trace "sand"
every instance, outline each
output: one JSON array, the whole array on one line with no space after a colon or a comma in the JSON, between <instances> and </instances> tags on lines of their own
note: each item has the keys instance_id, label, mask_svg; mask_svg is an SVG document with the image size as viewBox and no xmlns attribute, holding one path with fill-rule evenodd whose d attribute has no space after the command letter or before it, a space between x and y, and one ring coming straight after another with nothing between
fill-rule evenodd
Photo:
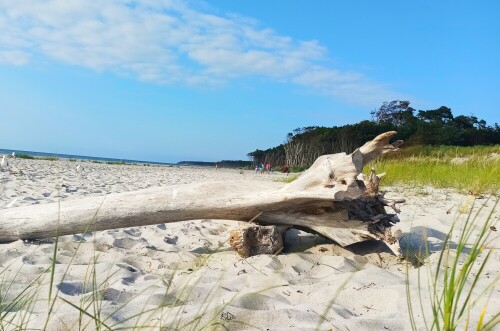
<instances>
[{"instance_id":1,"label":"sand","mask_svg":"<svg viewBox=\"0 0 500 331\"><path fill-rule=\"evenodd\" d=\"M427 277L429 270L436 267L444 239L452 224L458 219L461 227L473 200L452 190L438 190L430 188L389 188L391 196L406 197L408 202L401 206L400 223L395 226L402 231L401 245L414 251L427 242L432 253L424 267L417 268L394 256L382 243L368 242L343 248L324 238L297 230L290 230L285 237L285 252L275 256L258 256L242 259L229 247L228 240L230 231L243 225L233 221L198 220L105 231L60 237L57 243L56 266L49 300L51 266L56 242L52 239L26 242L21 240L0 245L0 324L7 330L15 330L21 323L23 328L57 330L102 329L132 329L138 326L160 330L180 329L281 330L295 329L302 330L408 330L410 326L406 295L406 282L409 278L418 329L425 329L419 302L417 277L420 272L424 310L429 314ZM203 181L243 179L273 181L286 175L278 173L264 174L233 169L131 165L116 165L88 162L11 159L9 168L0 172L0 208L38 204L145 188ZM486 267L481 273L478 289L488 286L500 273L500 252L495 248ZM500 296L498 285L488 292L489 300L486 318L499 310ZM484 198L476 201L475 210L480 205L486 205L476 223L480 224L485 214L493 208L493 200ZM471 314L471 325L477 324L482 303ZM99 318L100 324L85 314L83 310ZM499 248L500 243L497 237L490 246ZM15 298L21 298L18 303L6 306ZM84 171L75 170L78 164ZM498 210L493 218L498 219Z\"/></svg>"}]
</instances>

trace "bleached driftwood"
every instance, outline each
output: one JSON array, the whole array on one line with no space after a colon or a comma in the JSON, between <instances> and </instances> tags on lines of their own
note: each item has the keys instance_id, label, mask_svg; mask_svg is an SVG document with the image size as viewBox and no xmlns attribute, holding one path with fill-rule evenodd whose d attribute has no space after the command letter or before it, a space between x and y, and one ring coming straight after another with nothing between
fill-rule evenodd
<instances>
[{"instance_id":1,"label":"bleached driftwood","mask_svg":"<svg viewBox=\"0 0 500 331\"><path fill-rule=\"evenodd\" d=\"M113 194L102 197L93 197L46 204L0 210L0 243L22 239L35 239L100 230L164 223L196 219L219 219L247 221L259 215L256 221L260 224L299 226L312 229L344 246L369 239L383 240L397 253L398 243L391 234L390 228L397 219L385 212L384 205L390 205L397 211L395 204L405 200L388 200L378 193L378 182L374 184L374 173L364 182L357 179L364 166L378 156L396 150L402 142L388 143L397 132L388 132L378 136L350 154L343 153L320 156L306 172L293 182L284 186L279 183L260 183L244 181L232 182L209 182L181 185ZM243 243L235 239L233 248Z\"/></svg>"}]
</instances>

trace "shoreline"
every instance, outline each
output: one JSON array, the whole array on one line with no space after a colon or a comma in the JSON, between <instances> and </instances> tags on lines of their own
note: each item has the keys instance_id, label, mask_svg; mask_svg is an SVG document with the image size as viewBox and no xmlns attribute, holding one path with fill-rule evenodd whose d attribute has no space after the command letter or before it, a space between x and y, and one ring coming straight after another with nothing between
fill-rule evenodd
<instances>
[{"instance_id":1,"label":"shoreline","mask_svg":"<svg viewBox=\"0 0 500 331\"><path fill-rule=\"evenodd\" d=\"M79 155L67 154L51 153L31 151L16 150L4 149L0 149L0 155L4 154L11 157L12 152L15 152L17 156L22 155L26 155L34 157L35 159L52 158L71 160L88 161L96 161L105 163L108 162L117 162L131 164L145 164L168 165L175 165L175 163L160 162L152 161L131 160L127 159L113 158L91 156Z\"/></svg>"},{"instance_id":2,"label":"shoreline","mask_svg":"<svg viewBox=\"0 0 500 331\"><path fill-rule=\"evenodd\" d=\"M232 163L236 164L249 162L251 161L237 160L223 160L214 162L208 161L181 161L174 163L153 161L135 160L119 158L112 158L92 156L65 154L40 152L19 150L4 149L0 149L0 156L5 155L11 160L12 160L11 156L13 152L16 154L16 158L34 159L41 160L51 160L55 161L60 159L64 160L68 160L73 162L77 161L96 162L114 164L158 165L165 166L188 166L211 167L217 164L221 167L221 164L226 164L222 167L231 168L242 168L238 165L231 166L227 165Z\"/></svg>"}]
</instances>

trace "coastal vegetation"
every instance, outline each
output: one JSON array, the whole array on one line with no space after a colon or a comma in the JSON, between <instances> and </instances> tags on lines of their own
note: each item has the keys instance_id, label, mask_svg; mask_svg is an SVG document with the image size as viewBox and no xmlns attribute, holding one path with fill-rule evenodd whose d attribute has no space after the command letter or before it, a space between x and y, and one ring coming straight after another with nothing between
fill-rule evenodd
<instances>
[{"instance_id":1,"label":"coastal vegetation","mask_svg":"<svg viewBox=\"0 0 500 331\"><path fill-rule=\"evenodd\" d=\"M16 156L19 158L26 159L35 159L35 157L27 154L20 154Z\"/></svg>"},{"instance_id":2,"label":"coastal vegetation","mask_svg":"<svg viewBox=\"0 0 500 331\"><path fill-rule=\"evenodd\" d=\"M56 161L60 159L56 157L46 156L33 156L28 154L22 153L16 156L17 157L23 159L34 159L41 160Z\"/></svg>"},{"instance_id":3,"label":"coastal vegetation","mask_svg":"<svg viewBox=\"0 0 500 331\"><path fill-rule=\"evenodd\" d=\"M423 147L419 146L401 150L393 155L388 155L373 162L372 166L380 173L387 173L383 180L384 185L391 185L402 183L408 186L431 186L439 188L454 188L466 193L474 194L485 193L497 193L500 186L500 145L494 146L456 147L440 146L434 147L428 146ZM365 169L367 175L370 169Z\"/></svg>"},{"instance_id":4,"label":"coastal vegetation","mask_svg":"<svg viewBox=\"0 0 500 331\"><path fill-rule=\"evenodd\" d=\"M382 185L396 185L403 184L409 187L415 187L430 186L438 188L453 188L465 193L476 195L482 193L498 194L500 186L500 145L493 146L456 147L448 146L413 146L382 157L372 162L372 166L376 169L377 173L386 173L382 181ZM287 176L279 181L292 182L297 176ZM303 171L305 167L290 167L291 172L298 172ZM368 175L371 168L365 168L363 174Z\"/></svg>"},{"instance_id":5,"label":"coastal vegetation","mask_svg":"<svg viewBox=\"0 0 500 331\"><path fill-rule=\"evenodd\" d=\"M474 116L453 116L450 108L442 107L434 110L418 111L410 107L409 101L393 101L384 103L380 108L372 112L372 120L339 127L310 127L297 129L288 135L285 143L266 150L257 150L248 154L254 163L268 162L277 166L286 164L291 172L300 172L306 170L319 155L343 152L350 153L358 146L380 133L393 130L398 132L396 139L403 139L405 143L398 152L385 155L374 161L373 165L378 173L387 172L383 185L403 184L413 186L427 185L442 188L454 188L467 193L478 194L483 192L497 193L500 186L500 128L497 124L490 126ZM370 169L364 169L365 173L369 173Z\"/></svg>"},{"instance_id":6,"label":"coastal vegetation","mask_svg":"<svg viewBox=\"0 0 500 331\"><path fill-rule=\"evenodd\" d=\"M277 178L275 181L277 182L290 183L294 181L298 178L299 175L297 174L293 174L286 177Z\"/></svg>"},{"instance_id":7,"label":"coastal vegetation","mask_svg":"<svg viewBox=\"0 0 500 331\"><path fill-rule=\"evenodd\" d=\"M410 106L410 102L397 100L383 103L379 108L371 112L372 119L349 125L328 127L315 126L299 128L288 134L284 143L269 149L263 150L258 149L247 154L254 164L263 163L269 163L276 166L286 165L292 170L297 167L306 168L312 164L316 158L322 155L342 152L351 153L356 148L380 133L391 131L399 132L395 138L406 141L402 148L415 147L419 154L424 153L425 149L433 149L429 146L462 146L495 145L500 144L500 126L496 123L492 126L488 126L486 122L474 116L454 116L450 108L443 106L437 109L429 110L416 110ZM407 153L415 153L415 148ZM450 147L449 153L455 148ZM498 150L497 146L492 149Z\"/></svg>"},{"instance_id":8,"label":"coastal vegetation","mask_svg":"<svg viewBox=\"0 0 500 331\"><path fill-rule=\"evenodd\" d=\"M56 161L60 159L56 157L44 156L39 156L41 157L36 157L36 159L43 160L52 161Z\"/></svg>"}]
</instances>

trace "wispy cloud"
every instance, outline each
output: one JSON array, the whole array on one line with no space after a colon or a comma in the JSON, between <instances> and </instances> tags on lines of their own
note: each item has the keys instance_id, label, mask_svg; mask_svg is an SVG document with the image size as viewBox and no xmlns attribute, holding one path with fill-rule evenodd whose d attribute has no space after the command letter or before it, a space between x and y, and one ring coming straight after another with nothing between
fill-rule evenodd
<instances>
[{"instance_id":1,"label":"wispy cloud","mask_svg":"<svg viewBox=\"0 0 500 331\"><path fill-rule=\"evenodd\" d=\"M281 82L298 84L351 103L371 105L396 96L388 87L370 80L360 73L344 72L325 65L327 61L327 51L317 40L303 41L280 35L271 29L262 27L258 22L250 18L233 15L218 15L193 1L173 0L121 0L99 1L77 0L26 0L22 1L0 0L0 63L23 65L40 56L100 71L109 71L134 76L141 80L164 84L203 85L218 85L243 76L254 76L270 78Z\"/></svg>"}]
</instances>

